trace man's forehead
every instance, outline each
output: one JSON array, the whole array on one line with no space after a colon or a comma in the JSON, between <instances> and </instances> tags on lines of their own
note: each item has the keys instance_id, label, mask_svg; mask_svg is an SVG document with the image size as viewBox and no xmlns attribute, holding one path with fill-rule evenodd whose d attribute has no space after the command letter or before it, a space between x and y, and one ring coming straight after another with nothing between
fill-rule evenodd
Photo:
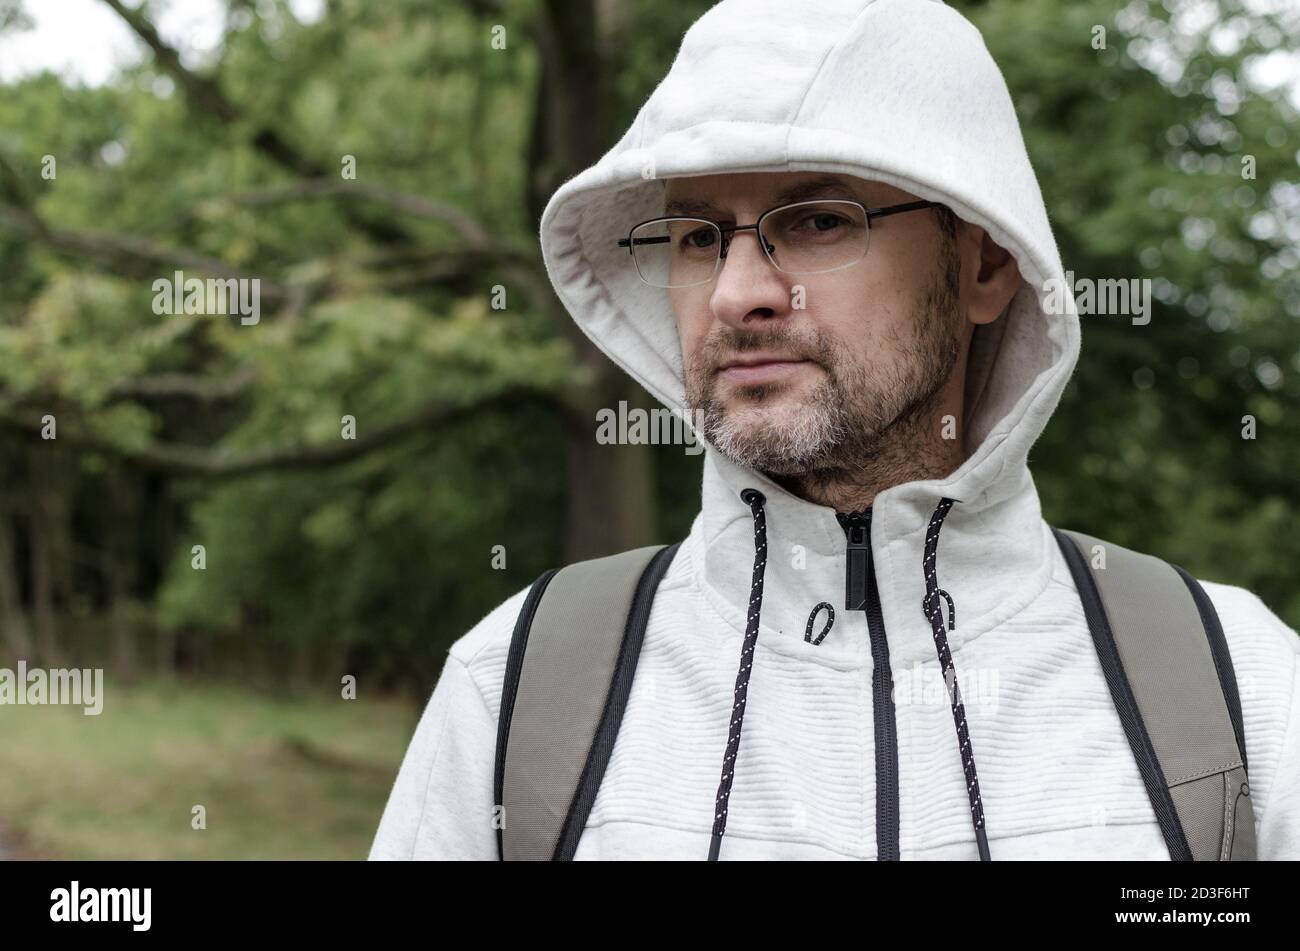
<instances>
[{"instance_id":1,"label":"man's forehead","mask_svg":"<svg viewBox=\"0 0 1300 951\"><path fill-rule=\"evenodd\" d=\"M779 173L732 173L667 179L665 190L665 214L697 214L727 211L736 205L748 202L764 206L827 197L839 197L870 201L872 194L880 195L888 186L853 176L840 174L783 172Z\"/></svg>"}]
</instances>

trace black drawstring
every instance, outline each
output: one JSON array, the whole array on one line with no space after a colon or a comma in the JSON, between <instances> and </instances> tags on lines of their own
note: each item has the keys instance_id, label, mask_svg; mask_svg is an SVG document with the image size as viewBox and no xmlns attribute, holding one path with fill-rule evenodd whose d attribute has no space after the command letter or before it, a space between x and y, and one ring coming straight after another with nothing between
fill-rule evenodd
<instances>
[{"instance_id":1,"label":"black drawstring","mask_svg":"<svg viewBox=\"0 0 1300 951\"><path fill-rule=\"evenodd\" d=\"M733 705L729 733L715 805L715 817L708 860L716 862L725 830L729 800L740 741L753 655L758 636L767 552L766 530L764 509L765 497L756 490L747 487L739 496L750 507L754 520L755 552L746 630L735 684Z\"/></svg>"},{"instance_id":2,"label":"black drawstring","mask_svg":"<svg viewBox=\"0 0 1300 951\"><path fill-rule=\"evenodd\" d=\"M835 618L834 606L827 602L821 602L813 608L807 622L805 637L805 641L819 646L832 628ZM812 637L812 631L815 619L822 609L826 610L828 615L825 626L814 641Z\"/></svg>"},{"instance_id":3,"label":"black drawstring","mask_svg":"<svg viewBox=\"0 0 1300 951\"><path fill-rule=\"evenodd\" d=\"M981 861L991 861L977 774L964 709L946 634L955 628L955 604L951 596L937 585L937 545L941 527L955 501L943 497L932 515L926 534L923 560L926 594L921 607L930 623L945 682L948 686L952 711L966 780L972 819ZM715 816L708 859L716 862L725 832L729 800L739 748L749 681L759 629L767 551L765 512L765 497L755 489L747 488L739 496L751 509L754 525L755 552L746 629L734 691L732 715L715 806ZM823 601L814 608L808 620L805 640L819 645L834 623L834 608ZM812 640L812 629L815 618L824 607L829 614L826 626L816 640ZM945 629L941 600L947 600L948 621Z\"/></svg>"},{"instance_id":4,"label":"black drawstring","mask_svg":"<svg viewBox=\"0 0 1300 951\"><path fill-rule=\"evenodd\" d=\"M950 595L937 586L936 567L938 537L943 522L954 503L953 499L943 498L932 515L926 534L923 562L923 570L927 591L922 604L923 612L930 623L945 682L949 690L950 700L965 775L973 825L981 861L991 860L985 829L985 823L975 763L967 726L964 708L946 635L940 603L940 597L947 600L949 610L947 630L955 629L955 605Z\"/></svg>"}]
</instances>

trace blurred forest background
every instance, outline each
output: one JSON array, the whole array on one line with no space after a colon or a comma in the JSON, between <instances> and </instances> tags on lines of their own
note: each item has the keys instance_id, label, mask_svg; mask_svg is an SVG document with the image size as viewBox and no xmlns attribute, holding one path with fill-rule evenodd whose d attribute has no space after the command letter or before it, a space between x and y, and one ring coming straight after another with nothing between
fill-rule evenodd
<instances>
[{"instance_id":1,"label":"blurred forest background","mask_svg":"<svg viewBox=\"0 0 1300 951\"><path fill-rule=\"evenodd\" d=\"M144 54L107 84L86 86L49 72L0 82L0 666L105 666L111 690L128 690L113 726L23 712L23 743L0 743L0 817L42 850L71 856L363 856L405 744L452 640L548 566L684 535L698 507L700 460L672 447L596 445L595 408L651 403L574 330L543 271L535 230L549 194L613 145L662 75L706 0L323 0L319 16L300 20L284 0L224 0L225 34L212 55L194 58L156 26L169 0L105 0ZM1300 498L1300 131L1292 88L1258 80L1262 60L1296 54L1300 14L1294 4L1085 0L952 2L980 27L1011 88L1067 268L1084 278L1152 278L1157 298L1150 324L1086 316L1080 369L1031 461L1049 520L1156 553L1208 579L1250 586L1293 627L1300 627ZM261 279L262 319L155 315L152 282L184 275ZM225 797L244 825L198 845L166 832L150 806L185 776L198 796ZM291 812L316 795L312 821L282 823L267 791L211 791L234 764L267 779ZM90 793L122 779L118 832L103 830L104 803L67 792L78 777ZM0 45L30 26L35 0L0 0ZM358 678L357 714L338 712L341 677ZM339 438L343 415L356 417L356 439ZM181 732L140 743L170 719ZM1256 417L1257 439L1242 439L1244 415Z\"/></svg>"}]
</instances>

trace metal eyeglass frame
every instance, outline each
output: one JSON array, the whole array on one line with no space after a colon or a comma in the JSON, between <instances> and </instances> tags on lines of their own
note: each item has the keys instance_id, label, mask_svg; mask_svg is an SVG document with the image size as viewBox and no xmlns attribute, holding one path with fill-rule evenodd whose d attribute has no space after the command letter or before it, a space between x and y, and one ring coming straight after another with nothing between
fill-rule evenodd
<instances>
[{"instance_id":1,"label":"metal eyeglass frame","mask_svg":"<svg viewBox=\"0 0 1300 951\"><path fill-rule=\"evenodd\" d=\"M618 239L616 247L626 247L632 257L639 278L649 286L660 287L647 281L637 265L632 245L664 243L672 240L669 235L633 239L632 235L637 229L654 222L676 220L705 222L714 226L721 233L721 242L713 273L708 277L691 284L673 285L668 289L699 286L713 280L726 256L732 234L740 231L754 230L757 237L762 238L761 225L769 215L795 207L816 204L839 203L855 205L862 211L869 231L872 220L896 214L933 207L939 207L941 203L922 200L881 207L868 208L860 202L850 199L827 198L814 199L777 206L762 213L753 225L725 227L708 219L677 215L656 217L638 223L631 228L627 238ZM865 258L865 254L855 261L822 271L786 271L770 256L774 249L765 239L760 244L769 262L779 271L792 274L809 273L828 273L855 265Z\"/></svg>"}]
</instances>

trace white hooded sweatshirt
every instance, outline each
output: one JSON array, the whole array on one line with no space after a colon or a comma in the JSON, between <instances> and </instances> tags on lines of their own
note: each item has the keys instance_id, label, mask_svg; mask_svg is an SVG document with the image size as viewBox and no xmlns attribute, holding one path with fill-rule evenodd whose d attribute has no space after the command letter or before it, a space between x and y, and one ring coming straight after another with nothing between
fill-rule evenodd
<instances>
[{"instance_id":1,"label":"white hooded sweatshirt","mask_svg":"<svg viewBox=\"0 0 1300 951\"><path fill-rule=\"evenodd\" d=\"M1007 88L975 27L937 0L724 0L691 26L672 66L623 137L599 162L559 187L543 214L539 240L555 290L584 332L667 408L686 409L681 354L667 292L642 284L618 241L637 222L662 214L662 178L722 172L819 171L879 180L948 206L1014 255L1025 283L1005 313L974 336L965 404L966 461L946 478L895 485L876 495L869 535L894 704L889 724L873 691L873 650L866 611L845 611L846 536L832 509L804 500L709 449L705 458L701 510L659 588L615 747L576 852L576 859L707 858L756 558L754 516L740 493L754 487L764 495L768 552L761 615L720 858L876 859L884 845L903 859L978 858L963 762L930 622L923 609L926 530L941 498L958 499L943 524L934 570L955 605L956 624L947 637L962 694L992 859L1168 859L1170 855L1109 692L1071 574L1041 513L1026 454L1050 418L1080 352L1080 320L1045 306L1050 279L1063 277L1062 265ZM370 858L495 859L494 757L504 669L512 630L526 592L520 590L454 644L399 771ZM1240 691L1260 859L1300 858L1300 639L1249 591L1203 581L1222 622ZM823 600L837 608L833 628L818 646L803 639L810 611ZM881 783L898 802L892 829L877 827ZM878 766L877 742L893 733L897 767ZM1068 525L1105 538L1106 526Z\"/></svg>"}]
</instances>

